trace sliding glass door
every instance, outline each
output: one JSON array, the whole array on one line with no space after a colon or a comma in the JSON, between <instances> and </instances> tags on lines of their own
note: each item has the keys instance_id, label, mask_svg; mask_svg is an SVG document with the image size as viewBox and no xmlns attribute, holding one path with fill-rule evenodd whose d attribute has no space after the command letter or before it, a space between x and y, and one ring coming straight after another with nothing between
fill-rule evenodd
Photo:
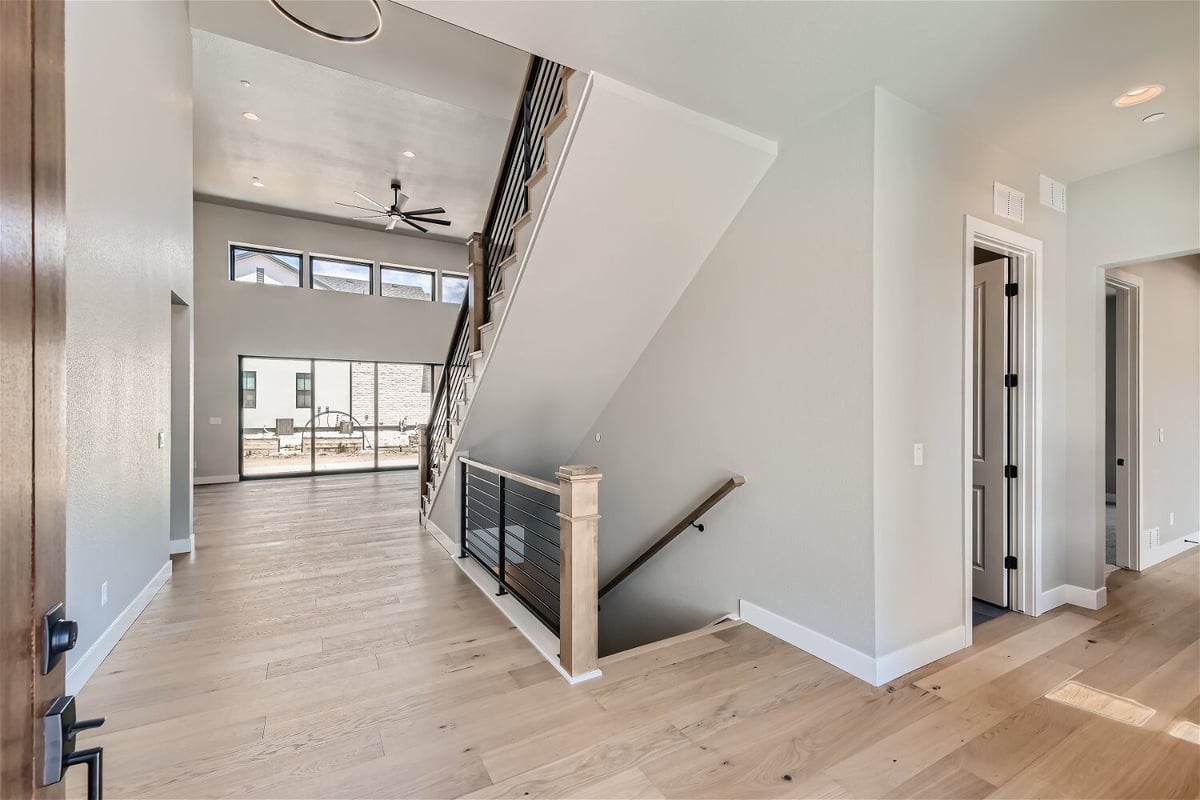
<instances>
[{"instance_id":1,"label":"sliding glass door","mask_svg":"<svg viewBox=\"0 0 1200 800\"><path fill-rule=\"evenodd\" d=\"M241 357L239 378L241 411L240 437L242 477L304 475L417 467L417 426L428 421L431 400L432 368L428 365L332 360Z\"/></svg>"}]
</instances>

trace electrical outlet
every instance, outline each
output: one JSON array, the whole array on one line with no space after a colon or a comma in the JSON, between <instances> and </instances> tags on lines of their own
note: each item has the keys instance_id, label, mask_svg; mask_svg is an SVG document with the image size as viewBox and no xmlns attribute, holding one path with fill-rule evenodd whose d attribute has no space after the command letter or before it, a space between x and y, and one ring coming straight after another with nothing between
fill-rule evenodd
<instances>
[{"instance_id":1,"label":"electrical outlet","mask_svg":"<svg viewBox=\"0 0 1200 800\"><path fill-rule=\"evenodd\" d=\"M923 443L914 443L913 448L913 466L922 466L924 458Z\"/></svg>"},{"instance_id":2,"label":"electrical outlet","mask_svg":"<svg viewBox=\"0 0 1200 800\"><path fill-rule=\"evenodd\" d=\"M158 447L161 449L165 447L165 437L164 432L159 431L158 436Z\"/></svg>"},{"instance_id":3,"label":"electrical outlet","mask_svg":"<svg viewBox=\"0 0 1200 800\"><path fill-rule=\"evenodd\" d=\"M100 587L100 603L102 607L106 605L108 601L108 581L103 581Z\"/></svg>"},{"instance_id":4,"label":"electrical outlet","mask_svg":"<svg viewBox=\"0 0 1200 800\"><path fill-rule=\"evenodd\" d=\"M1171 511L1169 514L1169 526L1173 527L1175 524L1175 512Z\"/></svg>"},{"instance_id":5,"label":"electrical outlet","mask_svg":"<svg viewBox=\"0 0 1200 800\"><path fill-rule=\"evenodd\" d=\"M1158 442L1162 444L1165 440L1165 429L1160 427L1158 430Z\"/></svg>"}]
</instances>

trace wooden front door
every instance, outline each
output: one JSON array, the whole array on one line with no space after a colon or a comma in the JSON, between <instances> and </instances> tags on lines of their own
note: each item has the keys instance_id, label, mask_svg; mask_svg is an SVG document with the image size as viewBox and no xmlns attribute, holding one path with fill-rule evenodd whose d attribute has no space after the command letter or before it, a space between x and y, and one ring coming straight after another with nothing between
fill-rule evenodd
<instances>
[{"instance_id":1,"label":"wooden front door","mask_svg":"<svg viewBox=\"0 0 1200 800\"><path fill-rule=\"evenodd\" d=\"M64 561L65 492L64 303L64 191L63 5L61 0L1 0L0 5L0 798L62 797L62 784L41 789L38 774L40 739L39 718L64 691L65 659L43 675L43 613L65 600Z\"/></svg>"}]
</instances>

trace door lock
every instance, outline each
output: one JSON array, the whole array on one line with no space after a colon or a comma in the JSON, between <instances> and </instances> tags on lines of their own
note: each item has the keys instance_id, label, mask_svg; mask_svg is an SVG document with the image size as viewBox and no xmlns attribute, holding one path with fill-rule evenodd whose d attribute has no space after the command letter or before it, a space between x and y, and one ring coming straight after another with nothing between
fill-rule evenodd
<instances>
[{"instance_id":1,"label":"door lock","mask_svg":"<svg viewBox=\"0 0 1200 800\"><path fill-rule=\"evenodd\" d=\"M73 649L76 645L78 634L78 625L76 621L65 619L65 610L63 604L59 603L52 608L43 616L43 674L49 674L62 658L63 654Z\"/></svg>"},{"instance_id":2,"label":"door lock","mask_svg":"<svg viewBox=\"0 0 1200 800\"><path fill-rule=\"evenodd\" d=\"M81 731L97 728L104 724L105 717L77 721L74 696L68 695L56 699L41 719L43 746L42 750L41 785L48 786L61 781L67 768L79 764L85 764L88 769L88 800L102 800L102 747L76 750L75 736Z\"/></svg>"},{"instance_id":3,"label":"door lock","mask_svg":"<svg viewBox=\"0 0 1200 800\"><path fill-rule=\"evenodd\" d=\"M1123 458L1117 458L1116 461L1117 466L1124 466L1125 464L1125 459Z\"/></svg>"}]
</instances>

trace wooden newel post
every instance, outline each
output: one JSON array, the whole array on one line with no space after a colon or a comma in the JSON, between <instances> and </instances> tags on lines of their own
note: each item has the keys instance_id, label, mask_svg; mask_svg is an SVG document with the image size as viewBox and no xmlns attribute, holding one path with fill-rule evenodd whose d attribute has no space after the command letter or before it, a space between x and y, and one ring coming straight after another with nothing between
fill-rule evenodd
<instances>
[{"instance_id":1,"label":"wooden newel post","mask_svg":"<svg viewBox=\"0 0 1200 800\"><path fill-rule=\"evenodd\" d=\"M485 314L488 301L485 270L482 233L474 232L468 241L468 254L469 258L468 275L469 326L470 334L470 352L479 352L482 348L480 327L485 323Z\"/></svg>"},{"instance_id":2,"label":"wooden newel post","mask_svg":"<svg viewBox=\"0 0 1200 800\"><path fill-rule=\"evenodd\" d=\"M598 486L602 476L597 467L578 465L561 466L556 474L560 488L560 664L569 675L577 677L598 669L598 588L597 567L598 501Z\"/></svg>"},{"instance_id":3,"label":"wooden newel post","mask_svg":"<svg viewBox=\"0 0 1200 800\"><path fill-rule=\"evenodd\" d=\"M428 428L426 424L421 424L417 426L418 439L418 464L419 498L423 498L426 493L429 474L428 451ZM419 511L421 506L419 502Z\"/></svg>"}]
</instances>

